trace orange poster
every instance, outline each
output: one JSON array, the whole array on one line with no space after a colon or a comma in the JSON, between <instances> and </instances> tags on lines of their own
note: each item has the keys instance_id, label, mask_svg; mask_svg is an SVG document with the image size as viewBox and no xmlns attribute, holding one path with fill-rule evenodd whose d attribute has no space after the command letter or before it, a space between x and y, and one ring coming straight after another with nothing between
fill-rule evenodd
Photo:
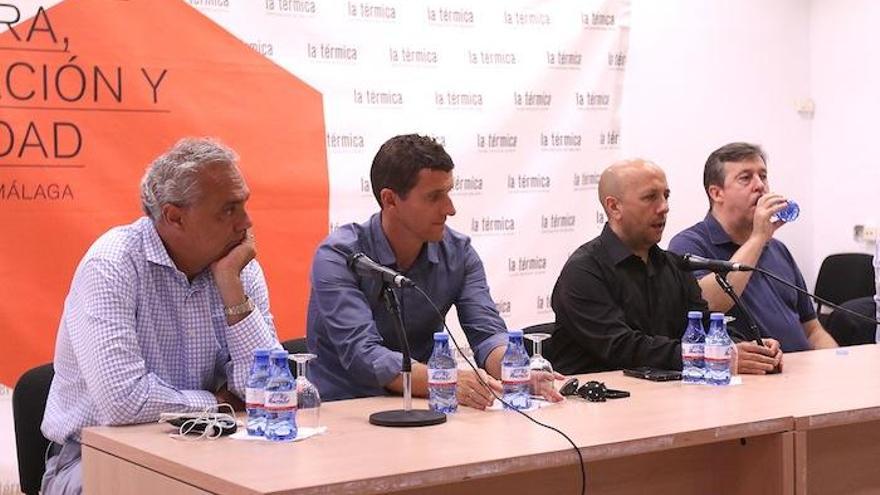
<instances>
[{"instance_id":1,"label":"orange poster","mask_svg":"<svg viewBox=\"0 0 880 495\"><path fill-rule=\"evenodd\" d=\"M63 302L77 264L91 243L111 226L129 223L141 215L137 185L148 163L183 136L213 136L239 152L243 174L252 191L249 207L259 245L258 257L266 273L279 339L304 335L310 259L328 228L328 183L321 94L247 46L186 3L176 0L66 0L52 7L40 8L30 17L22 15L0 37L0 313L0 383L11 385L28 368L51 360ZM18 9L6 1L3 16Z\"/></svg>"}]
</instances>

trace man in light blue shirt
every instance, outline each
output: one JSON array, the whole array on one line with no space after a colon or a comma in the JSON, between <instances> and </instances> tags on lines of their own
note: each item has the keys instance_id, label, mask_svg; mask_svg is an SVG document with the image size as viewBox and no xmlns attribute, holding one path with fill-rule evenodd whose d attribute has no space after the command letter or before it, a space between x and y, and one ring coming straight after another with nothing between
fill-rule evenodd
<instances>
[{"instance_id":1,"label":"man in light blue shirt","mask_svg":"<svg viewBox=\"0 0 880 495\"><path fill-rule=\"evenodd\" d=\"M459 370L457 393L459 404L482 409L493 403L492 391L500 394L501 360L507 344L506 328L491 299L482 263L467 237L445 226L446 218L457 213L449 195L453 187L452 160L442 147L431 138L415 135L393 137L382 146L374 159L371 170L372 189L381 210L364 223L344 225L331 234L318 248L312 266L307 335L309 351L318 355L309 370L324 399L331 400L398 393L403 391L401 345L381 298L382 281L354 274L346 264L352 254L362 252L378 263L402 272L424 290L444 315L455 304L461 325L473 350L480 376L470 370ZM414 288L397 292L412 353L412 391L414 396L427 396L427 362L432 350L432 333L443 330L443 320ZM535 385L550 400L562 400L552 387L552 378L535 373Z\"/></svg>"},{"instance_id":2,"label":"man in light blue shirt","mask_svg":"<svg viewBox=\"0 0 880 495\"><path fill-rule=\"evenodd\" d=\"M233 151L210 139L184 139L149 166L141 184L141 200L146 216L131 224L110 229L91 246L76 270L64 308L57 337L54 364L55 373L41 430L52 443L43 481L43 494L81 493L80 437L82 428L98 425L119 425L157 421L161 412L195 412L224 403L240 404L254 348L278 347L263 273L257 261L251 221L244 207L250 193L236 165L238 159Z\"/></svg>"}]
</instances>

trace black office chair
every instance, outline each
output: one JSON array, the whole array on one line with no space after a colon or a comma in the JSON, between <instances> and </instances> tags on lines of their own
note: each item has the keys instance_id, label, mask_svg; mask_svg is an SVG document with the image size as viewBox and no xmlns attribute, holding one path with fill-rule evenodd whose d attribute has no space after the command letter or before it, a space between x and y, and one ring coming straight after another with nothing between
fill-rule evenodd
<instances>
[{"instance_id":1,"label":"black office chair","mask_svg":"<svg viewBox=\"0 0 880 495\"><path fill-rule=\"evenodd\" d=\"M841 253L829 255L823 262L820 268L815 287L815 294L836 304L841 304L847 301L863 297L875 295L876 290L872 255L861 253ZM817 302L817 312L825 323L828 319L821 314L822 304Z\"/></svg>"},{"instance_id":2,"label":"black office chair","mask_svg":"<svg viewBox=\"0 0 880 495\"><path fill-rule=\"evenodd\" d=\"M835 310L828 316L825 327L839 345L844 346L874 343L876 336L876 324L855 317L842 311ZM876 318L876 306L872 295L844 302L841 306L871 318Z\"/></svg>"},{"instance_id":3,"label":"black office chair","mask_svg":"<svg viewBox=\"0 0 880 495\"><path fill-rule=\"evenodd\" d=\"M290 354L308 353L306 337L287 340L281 343L282 347ZM292 374L296 377L296 363L293 361L289 361L289 366Z\"/></svg>"},{"instance_id":4,"label":"black office chair","mask_svg":"<svg viewBox=\"0 0 880 495\"><path fill-rule=\"evenodd\" d=\"M29 370L20 377L14 388L12 400L20 485L22 492L29 495L39 493L45 468L45 455L50 442L42 434L40 428L43 418L50 387L54 374L53 364L49 363Z\"/></svg>"},{"instance_id":5,"label":"black office chair","mask_svg":"<svg viewBox=\"0 0 880 495\"><path fill-rule=\"evenodd\" d=\"M293 339L287 340L281 343L282 347L286 350L291 354L304 353L308 353L306 338L297 338Z\"/></svg>"},{"instance_id":6,"label":"black office chair","mask_svg":"<svg viewBox=\"0 0 880 495\"><path fill-rule=\"evenodd\" d=\"M552 335L555 331L556 325L554 322L537 324L526 327L522 330L524 335L536 333L544 333ZM527 354L531 357L534 351L534 344L530 342L524 342ZM547 339L542 342L542 354L546 356L548 344L551 339Z\"/></svg>"}]
</instances>

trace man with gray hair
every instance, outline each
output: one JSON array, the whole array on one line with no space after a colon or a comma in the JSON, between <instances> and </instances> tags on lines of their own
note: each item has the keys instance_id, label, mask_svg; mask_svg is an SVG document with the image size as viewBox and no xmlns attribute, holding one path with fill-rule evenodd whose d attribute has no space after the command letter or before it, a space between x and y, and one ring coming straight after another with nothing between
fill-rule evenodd
<instances>
[{"instance_id":1,"label":"man with gray hair","mask_svg":"<svg viewBox=\"0 0 880 495\"><path fill-rule=\"evenodd\" d=\"M81 493L80 437L82 428L98 425L120 425L156 421L162 412L199 412L226 402L240 406L254 349L278 347L265 280L257 260L251 221L244 207L250 192L237 166L238 157L232 150L211 139L183 139L149 166L141 183L142 206L146 215L131 224L110 229L92 245L76 269L58 330L54 363L55 372L41 429L51 443L42 490L43 494Z\"/></svg>"}]
</instances>

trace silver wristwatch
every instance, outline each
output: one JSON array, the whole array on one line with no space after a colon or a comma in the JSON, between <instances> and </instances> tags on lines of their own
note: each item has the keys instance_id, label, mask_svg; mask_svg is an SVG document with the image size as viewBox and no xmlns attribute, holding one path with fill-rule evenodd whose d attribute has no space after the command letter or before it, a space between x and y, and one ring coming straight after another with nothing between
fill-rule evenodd
<instances>
[{"instance_id":1,"label":"silver wristwatch","mask_svg":"<svg viewBox=\"0 0 880 495\"><path fill-rule=\"evenodd\" d=\"M228 316L235 316L245 314L250 312L255 309L255 305L251 299L246 294L245 301L239 304L232 306L228 306L224 307L224 313Z\"/></svg>"}]
</instances>

